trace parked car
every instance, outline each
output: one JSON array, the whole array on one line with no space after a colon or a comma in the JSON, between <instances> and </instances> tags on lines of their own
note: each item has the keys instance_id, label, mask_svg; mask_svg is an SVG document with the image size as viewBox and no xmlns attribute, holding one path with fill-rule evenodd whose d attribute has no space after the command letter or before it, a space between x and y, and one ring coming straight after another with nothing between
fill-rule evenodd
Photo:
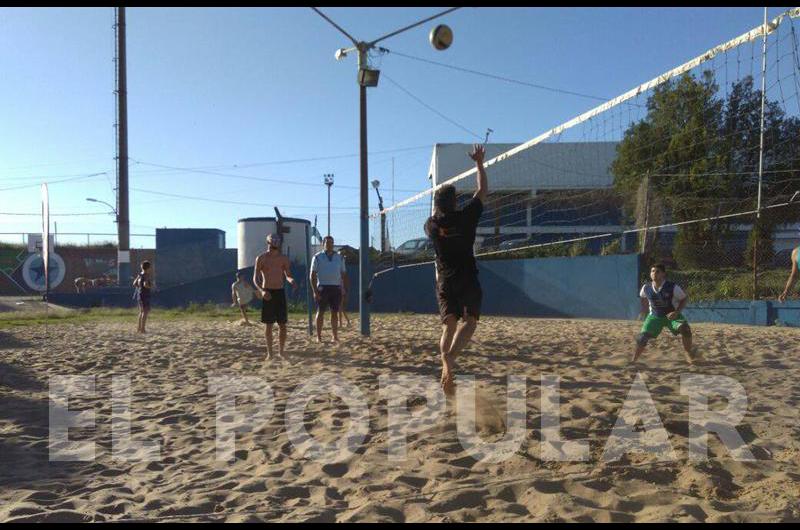
<instances>
[{"instance_id":1,"label":"parked car","mask_svg":"<svg viewBox=\"0 0 800 530\"><path fill-rule=\"evenodd\" d=\"M500 243L498 247L499 250L507 250L523 246L529 244L530 240L526 235L521 235L512 237Z\"/></svg>"},{"instance_id":2,"label":"parked car","mask_svg":"<svg viewBox=\"0 0 800 530\"><path fill-rule=\"evenodd\" d=\"M394 249L394 252L399 255L408 256L416 256L427 251L433 251L433 245L429 238L420 238L407 241Z\"/></svg>"}]
</instances>

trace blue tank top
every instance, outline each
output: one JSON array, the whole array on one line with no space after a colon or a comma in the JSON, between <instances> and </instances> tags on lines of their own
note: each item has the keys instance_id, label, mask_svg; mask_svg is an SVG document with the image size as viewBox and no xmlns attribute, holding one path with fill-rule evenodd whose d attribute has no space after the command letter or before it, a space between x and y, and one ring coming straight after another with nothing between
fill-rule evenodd
<instances>
[{"instance_id":1,"label":"blue tank top","mask_svg":"<svg viewBox=\"0 0 800 530\"><path fill-rule=\"evenodd\" d=\"M650 305L651 313L655 316L662 317L666 317L670 312L674 311L673 299L674 291L676 284L670 281L665 281L660 290L656 291L653 287L651 282L646 283L643 288Z\"/></svg>"}]
</instances>

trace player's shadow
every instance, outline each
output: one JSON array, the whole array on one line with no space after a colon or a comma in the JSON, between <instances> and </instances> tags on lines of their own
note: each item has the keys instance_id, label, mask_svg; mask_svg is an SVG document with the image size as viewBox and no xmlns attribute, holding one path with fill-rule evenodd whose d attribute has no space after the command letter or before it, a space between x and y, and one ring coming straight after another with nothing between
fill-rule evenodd
<instances>
[{"instance_id":1,"label":"player's shadow","mask_svg":"<svg viewBox=\"0 0 800 530\"><path fill-rule=\"evenodd\" d=\"M41 382L27 370L19 366L0 361L0 389L8 389L22 391L41 391L45 389L45 385ZM3 398L1 409L5 408L5 398Z\"/></svg>"},{"instance_id":2,"label":"player's shadow","mask_svg":"<svg viewBox=\"0 0 800 530\"><path fill-rule=\"evenodd\" d=\"M50 461L50 413L59 411L51 408L51 404L44 391L45 385L24 369L6 364L0 364L0 373L5 374L0 390L4 394L0 400L0 423L8 433L0 438L0 489L19 490L23 489L44 490L55 481L69 481L71 487L79 489L90 485L98 472L106 468L94 462L68 462ZM35 392L44 397L29 397ZM80 437L73 432L72 437Z\"/></svg>"},{"instance_id":3,"label":"player's shadow","mask_svg":"<svg viewBox=\"0 0 800 530\"><path fill-rule=\"evenodd\" d=\"M33 346L28 342L18 338L13 335L0 331L0 350L5 349L27 348Z\"/></svg>"}]
</instances>

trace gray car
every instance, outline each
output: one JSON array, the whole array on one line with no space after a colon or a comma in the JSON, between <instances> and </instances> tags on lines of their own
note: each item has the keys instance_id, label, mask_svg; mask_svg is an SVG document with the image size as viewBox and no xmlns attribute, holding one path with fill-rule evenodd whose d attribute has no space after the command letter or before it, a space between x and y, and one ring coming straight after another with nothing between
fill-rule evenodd
<instances>
[{"instance_id":1,"label":"gray car","mask_svg":"<svg viewBox=\"0 0 800 530\"><path fill-rule=\"evenodd\" d=\"M407 241L394 249L394 253L405 256L414 256L429 251L433 251L433 244L429 238L419 238Z\"/></svg>"}]
</instances>

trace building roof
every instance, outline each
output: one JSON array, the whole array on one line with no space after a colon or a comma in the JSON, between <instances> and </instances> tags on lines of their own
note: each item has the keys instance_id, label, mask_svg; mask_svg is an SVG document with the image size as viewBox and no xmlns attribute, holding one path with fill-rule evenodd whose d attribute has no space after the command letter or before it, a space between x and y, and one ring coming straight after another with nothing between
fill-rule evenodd
<instances>
[{"instance_id":1,"label":"building roof","mask_svg":"<svg viewBox=\"0 0 800 530\"><path fill-rule=\"evenodd\" d=\"M245 222L275 222L277 218L273 217L250 217L246 218L242 218L238 219L238 223ZM283 221L307 224L312 224L309 220L297 218L287 217L282 217Z\"/></svg>"}]
</instances>

